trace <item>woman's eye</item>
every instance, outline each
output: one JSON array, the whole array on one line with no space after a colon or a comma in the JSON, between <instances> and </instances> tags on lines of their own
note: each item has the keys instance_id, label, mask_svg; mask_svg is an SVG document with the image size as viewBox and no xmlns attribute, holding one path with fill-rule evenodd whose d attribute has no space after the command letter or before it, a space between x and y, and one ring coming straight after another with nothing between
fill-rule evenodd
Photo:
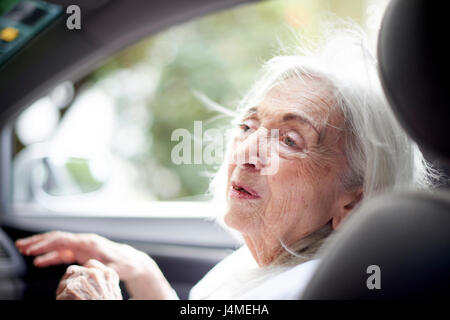
<instances>
[{"instance_id":1,"label":"woman's eye","mask_svg":"<svg viewBox=\"0 0 450 320\"><path fill-rule=\"evenodd\" d=\"M284 143L289 146L294 147L292 146L296 146L296 145L295 141L288 137L287 136L284 140Z\"/></svg>"},{"instance_id":2,"label":"woman's eye","mask_svg":"<svg viewBox=\"0 0 450 320\"><path fill-rule=\"evenodd\" d=\"M302 138L298 133L294 132L290 132L287 134L282 135L281 140L283 143L285 145L291 148L299 149L303 149L304 147L304 143Z\"/></svg>"},{"instance_id":3,"label":"woman's eye","mask_svg":"<svg viewBox=\"0 0 450 320\"><path fill-rule=\"evenodd\" d=\"M243 123L239 124L240 129L244 132L248 132L246 131L250 130L250 127L247 125Z\"/></svg>"}]
</instances>

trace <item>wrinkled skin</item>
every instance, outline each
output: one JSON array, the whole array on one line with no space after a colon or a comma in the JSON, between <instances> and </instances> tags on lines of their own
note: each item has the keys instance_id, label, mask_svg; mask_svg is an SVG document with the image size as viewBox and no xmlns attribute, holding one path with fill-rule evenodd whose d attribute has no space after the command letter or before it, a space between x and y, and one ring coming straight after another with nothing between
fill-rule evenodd
<instances>
[{"instance_id":1,"label":"wrinkled skin","mask_svg":"<svg viewBox=\"0 0 450 320\"><path fill-rule=\"evenodd\" d=\"M121 291L119 287L119 275L111 268L107 267L97 260L91 259L83 267L74 265L70 266L62 278L56 291L56 300L121 300L122 298Z\"/></svg>"},{"instance_id":2,"label":"wrinkled skin","mask_svg":"<svg viewBox=\"0 0 450 320\"><path fill-rule=\"evenodd\" d=\"M233 145L233 150L228 169L228 211L224 218L226 224L240 232L257 263L261 266L269 264L282 252L280 239L287 245L294 243L328 223L336 228L361 198L362 190L344 190L338 176L347 166L343 145L343 116L332 107L333 101L330 87L320 79L306 79L302 82L287 79L283 85L272 88L254 112L244 117ZM124 281L131 296L136 299L177 299L176 295L154 261L144 253L122 244L118 244L96 235L50 232L19 240L15 243L22 254L36 256L34 262L36 266L43 267L64 263L77 263L85 266L70 266L60 284L57 293L57 299L120 299L118 283L113 271ZM259 145L258 138L268 134L264 130L279 129L279 151L266 155L260 152L253 155L249 153L250 146ZM239 198L233 190L233 182L251 188L259 195L252 199ZM271 175L263 175L261 171L273 161L275 156L279 162L278 170ZM296 114L304 118L286 116ZM309 124L303 119L309 119Z\"/></svg>"},{"instance_id":3,"label":"wrinkled skin","mask_svg":"<svg viewBox=\"0 0 450 320\"><path fill-rule=\"evenodd\" d=\"M21 253L30 256L37 256L34 260L34 264L38 267L44 267L61 264L71 264L75 263L83 266L70 266L59 287L64 286L72 293L62 296L67 299L71 297L78 299L98 299L102 298L109 299L114 299L118 297L117 292L120 292L118 281L111 275L112 271L124 282L130 295L135 299L176 299L177 297L155 262L146 254L127 245L116 243L98 235L92 234L76 234L64 232L54 231L16 240L16 246ZM101 287L97 281L103 280L107 285ZM72 286L78 288L75 295L71 290ZM63 284L70 280L68 288ZM83 284L88 287L82 289ZM58 289L59 295L63 292ZM90 259L96 259L95 263ZM99 270L103 275L99 275Z\"/></svg>"},{"instance_id":4,"label":"wrinkled skin","mask_svg":"<svg viewBox=\"0 0 450 320\"><path fill-rule=\"evenodd\" d=\"M133 277L140 272L140 263L136 263L136 260L143 261L150 260L148 256L127 245L119 244L94 234L75 234L56 231L37 235L24 239L18 240L16 244L20 252L26 255L37 256L33 263L38 267L44 267L61 264L69 264L73 263L84 264L90 259L95 259L101 262L115 270L119 274L121 279L125 281Z\"/></svg>"},{"instance_id":5,"label":"wrinkled skin","mask_svg":"<svg viewBox=\"0 0 450 320\"><path fill-rule=\"evenodd\" d=\"M258 105L252 107L241 121L232 148L232 157L228 169L228 211L224 218L225 223L242 234L247 245L260 266L270 264L283 250L280 241L287 245L291 245L329 223L335 229L360 199L361 189L345 191L340 181L340 175L347 167L344 151L344 119L338 108L333 108L334 104L332 89L326 82L317 78L307 78L302 81L292 78L272 88ZM260 197L253 199L239 198L233 190L233 183L249 188ZM264 140L272 140L270 131L278 130L277 141L279 148L277 152L262 152ZM278 161L278 169L274 174L264 175L262 171L274 161Z\"/></svg>"}]
</instances>

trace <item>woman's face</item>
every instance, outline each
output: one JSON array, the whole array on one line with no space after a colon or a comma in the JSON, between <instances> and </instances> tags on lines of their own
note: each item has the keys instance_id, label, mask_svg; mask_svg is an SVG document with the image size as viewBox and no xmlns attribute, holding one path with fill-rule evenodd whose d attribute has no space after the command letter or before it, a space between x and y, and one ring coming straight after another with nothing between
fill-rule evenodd
<instances>
[{"instance_id":1,"label":"woman's face","mask_svg":"<svg viewBox=\"0 0 450 320\"><path fill-rule=\"evenodd\" d=\"M229 163L227 196L229 208L225 217L225 223L250 238L260 237L278 244L280 239L289 245L297 241L331 221L334 227L339 223L347 198L339 183L339 175L345 168L345 158L343 154L343 116L332 107L334 103L331 89L324 81L317 79L307 79L303 81L291 78L271 89L260 103L249 110L242 120L233 143L232 158ZM266 170L267 175L263 171L278 161L277 170ZM263 146L271 145L272 152L265 152ZM278 150L274 151L274 143L278 143Z\"/></svg>"}]
</instances>

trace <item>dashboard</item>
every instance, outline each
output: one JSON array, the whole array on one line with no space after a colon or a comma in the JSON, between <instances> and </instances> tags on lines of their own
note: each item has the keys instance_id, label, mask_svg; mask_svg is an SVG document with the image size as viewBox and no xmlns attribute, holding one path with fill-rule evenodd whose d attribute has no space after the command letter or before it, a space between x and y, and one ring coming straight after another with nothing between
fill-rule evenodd
<instances>
[{"instance_id":1,"label":"dashboard","mask_svg":"<svg viewBox=\"0 0 450 320\"><path fill-rule=\"evenodd\" d=\"M61 7L53 4L47 3L43 1L21 1L16 3L12 2L10 8L0 16L0 65L5 62L22 47L34 37L46 26L60 15L62 11Z\"/></svg>"}]
</instances>

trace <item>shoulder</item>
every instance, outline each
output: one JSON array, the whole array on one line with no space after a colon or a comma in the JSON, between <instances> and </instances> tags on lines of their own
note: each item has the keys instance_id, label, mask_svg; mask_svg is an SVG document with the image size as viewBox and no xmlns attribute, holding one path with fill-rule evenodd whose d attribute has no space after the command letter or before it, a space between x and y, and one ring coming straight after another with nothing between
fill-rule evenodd
<instances>
[{"instance_id":1,"label":"shoulder","mask_svg":"<svg viewBox=\"0 0 450 320\"><path fill-rule=\"evenodd\" d=\"M296 300L300 298L316 269L320 261L318 259L314 259L288 269L274 275L244 295L241 299L245 299L257 300L261 299L268 300Z\"/></svg>"},{"instance_id":2,"label":"shoulder","mask_svg":"<svg viewBox=\"0 0 450 320\"><path fill-rule=\"evenodd\" d=\"M215 266L192 288L189 295L189 299L208 299L215 298L220 299L224 298L232 291L232 287L237 280L236 275L249 270L256 269L257 265L250 252L246 246L244 245L229 255Z\"/></svg>"}]
</instances>

